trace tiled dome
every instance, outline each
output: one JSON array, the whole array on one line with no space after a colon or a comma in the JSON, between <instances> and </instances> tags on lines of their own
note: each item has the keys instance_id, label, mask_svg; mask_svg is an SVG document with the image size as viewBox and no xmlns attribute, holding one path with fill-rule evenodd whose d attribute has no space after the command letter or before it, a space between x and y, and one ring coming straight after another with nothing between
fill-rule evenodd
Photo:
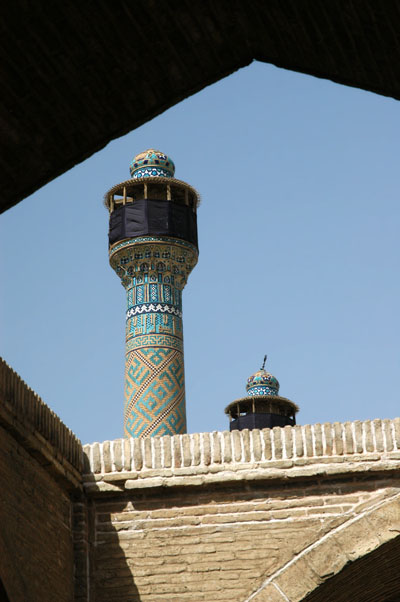
<instances>
[{"instance_id":1,"label":"tiled dome","mask_svg":"<svg viewBox=\"0 0 400 602\"><path fill-rule=\"evenodd\" d=\"M148 177L165 177L169 178L174 176L175 170L175 166L172 160L166 154L154 149L149 149L136 155L133 159L130 165L130 173L132 178L137 179Z\"/></svg>"},{"instance_id":2,"label":"tiled dome","mask_svg":"<svg viewBox=\"0 0 400 602\"><path fill-rule=\"evenodd\" d=\"M261 369L252 375L247 379L246 388L247 393L249 396L260 395L279 395L279 384L278 380L264 369Z\"/></svg>"}]
</instances>

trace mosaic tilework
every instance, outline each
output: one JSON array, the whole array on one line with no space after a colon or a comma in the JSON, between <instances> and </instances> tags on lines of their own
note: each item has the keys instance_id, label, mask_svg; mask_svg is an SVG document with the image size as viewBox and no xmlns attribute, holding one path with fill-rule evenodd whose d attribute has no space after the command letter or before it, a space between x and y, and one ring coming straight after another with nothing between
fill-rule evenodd
<instances>
[{"instance_id":1,"label":"mosaic tilework","mask_svg":"<svg viewBox=\"0 0 400 602\"><path fill-rule=\"evenodd\" d=\"M279 395L279 388L280 386L278 380L264 369L261 369L252 375L247 379L246 388L247 393L249 396L256 395Z\"/></svg>"},{"instance_id":2,"label":"mosaic tilework","mask_svg":"<svg viewBox=\"0 0 400 602\"><path fill-rule=\"evenodd\" d=\"M139 168L135 170L134 175L132 175L132 178L137 179L149 177L171 177L170 173L168 170L158 167L142 167L144 168Z\"/></svg>"},{"instance_id":3,"label":"mosaic tilework","mask_svg":"<svg viewBox=\"0 0 400 602\"><path fill-rule=\"evenodd\" d=\"M149 236L146 241L134 238L110 248L110 264L121 279L123 286L127 289L141 285L146 285L152 283L158 283L170 286L177 290L182 291L187 281L188 276L197 262L198 252L194 246L178 239L169 239L165 241L160 237L154 237L151 241ZM149 301L150 297L144 299Z\"/></svg>"},{"instance_id":4,"label":"mosaic tilework","mask_svg":"<svg viewBox=\"0 0 400 602\"><path fill-rule=\"evenodd\" d=\"M127 320L126 325L126 339L127 341L134 337L141 335L156 334L166 334L182 338L183 331L182 320L179 315L175 315L156 313L150 313L132 317Z\"/></svg>"},{"instance_id":5,"label":"mosaic tilework","mask_svg":"<svg viewBox=\"0 0 400 602\"><path fill-rule=\"evenodd\" d=\"M147 313L167 313L176 315L182 318L182 313L179 308L172 305L167 304L153 303L146 303L141 305L137 305L128 309L126 315L127 319L136 315Z\"/></svg>"},{"instance_id":6,"label":"mosaic tilework","mask_svg":"<svg viewBox=\"0 0 400 602\"><path fill-rule=\"evenodd\" d=\"M173 336L165 335L154 335L150 334L148 335L136 336L132 338L126 342L126 352L127 354L134 350L138 348L145 347L164 347L172 349L177 350L183 353L183 343L182 338Z\"/></svg>"},{"instance_id":7,"label":"mosaic tilework","mask_svg":"<svg viewBox=\"0 0 400 602\"><path fill-rule=\"evenodd\" d=\"M177 350L161 347L141 347L127 354L125 382L125 397L124 422L126 434L135 437L141 437L158 434L177 434L186 432L185 396L184 387L184 372L183 353Z\"/></svg>"},{"instance_id":8,"label":"mosaic tilework","mask_svg":"<svg viewBox=\"0 0 400 602\"><path fill-rule=\"evenodd\" d=\"M140 237L136 237L134 240L130 239L124 240L115 244L110 250L110 257L117 251L122 248L131 247L133 242L137 243L156 242L166 243L170 243L174 244L177 240L168 237L152 236L144 236ZM194 246L188 242L183 240L179 240L179 245L190 249L194 249Z\"/></svg>"},{"instance_id":9,"label":"mosaic tilework","mask_svg":"<svg viewBox=\"0 0 400 602\"><path fill-rule=\"evenodd\" d=\"M264 386L260 387L252 387L252 388L248 390L248 395L251 396L260 396L271 395L276 396L278 393L276 389L271 388Z\"/></svg>"},{"instance_id":10,"label":"mosaic tilework","mask_svg":"<svg viewBox=\"0 0 400 602\"><path fill-rule=\"evenodd\" d=\"M157 176L166 177L173 177L175 172L175 166L171 158L160 151L153 149L149 149L135 156L130 165L130 173L132 178L157 177Z\"/></svg>"},{"instance_id":11,"label":"mosaic tilework","mask_svg":"<svg viewBox=\"0 0 400 602\"><path fill-rule=\"evenodd\" d=\"M110 250L110 263L121 279L127 295L126 330L125 405L124 410L124 427L126 436L139 437L186 433L182 311L182 291L191 270L197 262L197 250L191 245L183 244L180 240L144 237L140 240L134 239L123 242Z\"/></svg>"},{"instance_id":12,"label":"mosaic tilework","mask_svg":"<svg viewBox=\"0 0 400 602\"><path fill-rule=\"evenodd\" d=\"M152 275L147 280L148 286L138 278L132 277L136 284L131 288L127 290L128 307L128 311L136 307L145 304L158 304L181 307L181 290L173 285L175 279L159 274L156 278ZM170 313L168 309L158 308L157 311ZM134 311L129 315L135 315L142 312Z\"/></svg>"}]
</instances>

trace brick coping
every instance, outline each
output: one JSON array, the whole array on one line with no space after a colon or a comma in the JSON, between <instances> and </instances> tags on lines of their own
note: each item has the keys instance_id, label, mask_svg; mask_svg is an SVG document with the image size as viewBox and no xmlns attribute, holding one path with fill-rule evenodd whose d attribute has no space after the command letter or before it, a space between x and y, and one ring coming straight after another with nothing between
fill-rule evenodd
<instances>
[{"instance_id":1,"label":"brick coping","mask_svg":"<svg viewBox=\"0 0 400 602\"><path fill-rule=\"evenodd\" d=\"M183 485L200 485L206 482L290 478L364 471L377 471L400 468L400 418L393 419L330 423L247 431L200 433L140 439L120 439L84 445L84 485L88 492L109 492L135 488Z\"/></svg>"},{"instance_id":2,"label":"brick coping","mask_svg":"<svg viewBox=\"0 0 400 602\"><path fill-rule=\"evenodd\" d=\"M81 483L82 463L82 444L69 428L60 419L2 358L0 358L0 424L18 440L28 453L36 457L39 462L59 480L71 487L79 487Z\"/></svg>"}]
</instances>

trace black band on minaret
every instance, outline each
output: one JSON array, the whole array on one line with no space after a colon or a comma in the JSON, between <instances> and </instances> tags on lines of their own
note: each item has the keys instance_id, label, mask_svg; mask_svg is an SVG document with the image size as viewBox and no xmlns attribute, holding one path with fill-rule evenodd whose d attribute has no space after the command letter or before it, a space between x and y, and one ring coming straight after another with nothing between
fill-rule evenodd
<instances>
[{"instance_id":1,"label":"black band on minaret","mask_svg":"<svg viewBox=\"0 0 400 602\"><path fill-rule=\"evenodd\" d=\"M109 231L109 242L110 246L121 240L141 236L154 235L175 237L186 241L198 248L197 227L197 216L191 207L163 200L139 199L132 203L116 207L110 216Z\"/></svg>"}]
</instances>

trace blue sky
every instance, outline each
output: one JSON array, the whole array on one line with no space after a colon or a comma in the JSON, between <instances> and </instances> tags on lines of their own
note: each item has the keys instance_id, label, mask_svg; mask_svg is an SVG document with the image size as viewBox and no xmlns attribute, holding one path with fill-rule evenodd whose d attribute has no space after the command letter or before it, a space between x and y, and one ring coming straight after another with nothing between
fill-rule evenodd
<instances>
[{"instance_id":1,"label":"blue sky","mask_svg":"<svg viewBox=\"0 0 400 602\"><path fill-rule=\"evenodd\" d=\"M228 429L224 406L245 394L245 379L261 365L264 353L268 354L267 368L280 380L282 395L300 404L299 424L399 416L400 319L399 314L399 146L400 104L392 99L256 62L175 106L127 136L122 137L0 216L1 289L0 306L1 352L4 358L85 443L122 437L125 296L123 288L107 261L108 214L101 201L108 188L128 178L131 157L150 146L168 153L176 164L176 177L193 185L203 197L198 213L200 256L183 295L188 432Z\"/></svg>"}]
</instances>

